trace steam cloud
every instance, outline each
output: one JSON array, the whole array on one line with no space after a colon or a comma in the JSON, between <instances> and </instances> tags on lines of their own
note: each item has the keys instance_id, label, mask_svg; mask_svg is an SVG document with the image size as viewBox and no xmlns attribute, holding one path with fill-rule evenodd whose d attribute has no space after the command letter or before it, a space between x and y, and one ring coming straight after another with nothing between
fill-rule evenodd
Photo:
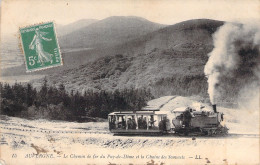
<instances>
[{"instance_id":1,"label":"steam cloud","mask_svg":"<svg viewBox=\"0 0 260 165\"><path fill-rule=\"evenodd\" d=\"M260 60L259 56L260 50L260 25L246 24L238 24L226 23L215 33L213 37L214 41L214 47L213 51L208 54L209 59L205 66L204 71L205 74L208 78L208 94L209 94L211 103L215 105L220 99L242 97L238 95L242 95L245 94L250 95L246 92L255 91L259 92L260 68Z\"/></svg>"}]
</instances>

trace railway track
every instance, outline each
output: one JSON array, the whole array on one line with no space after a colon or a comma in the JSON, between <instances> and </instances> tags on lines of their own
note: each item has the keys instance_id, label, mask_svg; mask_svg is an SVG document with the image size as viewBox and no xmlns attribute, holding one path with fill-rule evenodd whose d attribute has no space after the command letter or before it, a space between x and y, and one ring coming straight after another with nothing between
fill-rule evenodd
<instances>
[{"instance_id":1,"label":"railway track","mask_svg":"<svg viewBox=\"0 0 260 165\"><path fill-rule=\"evenodd\" d=\"M85 131L75 130L77 131L71 130L62 130L64 131L58 130L52 130L44 129L30 128L32 129L24 128L19 128L3 126L0 126L1 132L4 133L3 130L16 131L34 133L38 133L59 134L107 134L114 135L108 131ZM223 136L217 136L213 137L207 136L197 136L197 138L201 138L205 137L210 138L237 138L241 137L254 138L258 138L260 137L259 134L250 134L232 133L227 134L229 135ZM154 135L152 136L159 137L193 137L191 136L181 136L174 134L169 134L165 135ZM146 135L126 135L129 136L135 136L146 137ZM119 136L123 136L125 135L121 135ZM148 134L147 136L149 136ZM22 127L22 124L21 125Z\"/></svg>"},{"instance_id":2,"label":"railway track","mask_svg":"<svg viewBox=\"0 0 260 165\"><path fill-rule=\"evenodd\" d=\"M0 126L1 129L13 131L29 132L33 133L31 132L46 133L50 133L67 134L109 134L113 135L109 132L93 131L82 131L66 130L62 131L60 130L56 131L52 130L38 129L32 128L34 129L22 128L17 128L2 126ZM2 130L1 132L3 132Z\"/></svg>"}]
</instances>

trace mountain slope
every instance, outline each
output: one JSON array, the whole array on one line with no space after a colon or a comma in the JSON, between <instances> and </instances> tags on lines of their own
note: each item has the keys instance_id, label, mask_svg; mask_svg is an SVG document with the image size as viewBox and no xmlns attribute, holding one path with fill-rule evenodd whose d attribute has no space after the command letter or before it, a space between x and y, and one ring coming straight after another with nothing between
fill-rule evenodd
<instances>
[{"instance_id":1,"label":"mountain slope","mask_svg":"<svg viewBox=\"0 0 260 165\"><path fill-rule=\"evenodd\" d=\"M168 26L159 30L148 34L140 38L135 39L130 42L119 45L116 50L120 51L124 50L125 53L132 53L136 54L143 53L148 53L152 50L156 48L163 49L171 49L186 50L192 47L201 48L201 45L207 47L212 45L212 35L219 27L223 25L224 22L220 21L211 20L205 19L198 19L186 21L173 25ZM134 52L132 49L134 46Z\"/></svg>"},{"instance_id":2,"label":"mountain slope","mask_svg":"<svg viewBox=\"0 0 260 165\"><path fill-rule=\"evenodd\" d=\"M213 47L212 38L212 34L225 22L212 20L202 19L197 20L191 20L183 22L163 28L145 35L141 35L134 39L133 40L121 43L115 46L107 47L100 47L95 49L78 51L79 52L64 53L64 62L72 66L84 64L90 61L94 61L101 57L112 56L118 54L122 54L128 56L133 56L141 54L146 54L155 50L153 49L167 50L190 51L192 52L198 49L204 50L203 56L207 54L204 52L209 52Z\"/></svg>"},{"instance_id":3,"label":"mountain slope","mask_svg":"<svg viewBox=\"0 0 260 165\"><path fill-rule=\"evenodd\" d=\"M91 48L106 47L118 44L124 42L129 41L142 35L149 33L158 29L165 26L160 24L154 23L142 18L138 17L125 17L113 16L115 17L110 17L97 22L73 32L60 38L60 43L61 47L66 48Z\"/></svg>"},{"instance_id":4,"label":"mountain slope","mask_svg":"<svg viewBox=\"0 0 260 165\"><path fill-rule=\"evenodd\" d=\"M205 51L203 54L204 56L208 52L213 49L212 34L225 22L212 20L202 19L196 20L191 20L168 26L158 30L145 35L140 36L133 40L118 44L119 45L108 47L101 47L94 49L69 53L65 54L64 62L69 61L70 64L74 66L76 64L83 64L88 62L93 61L101 57L108 56L112 56L116 54L122 54L128 56L133 56L141 54L146 54L151 52L155 49L166 50L172 50L170 49L181 51L197 51L197 49L201 49ZM75 63L71 62L75 60Z\"/></svg>"},{"instance_id":5,"label":"mountain slope","mask_svg":"<svg viewBox=\"0 0 260 165\"><path fill-rule=\"evenodd\" d=\"M153 94L157 96L169 94L190 95L195 94L206 95L207 85L203 70L204 66L207 61L207 54L213 49L212 40L212 34L224 23L220 21L208 20L192 20L169 26L136 39L109 49L104 49L103 56L90 62L83 64L79 67L63 71L60 73L53 74L47 77L50 82L56 85L64 83L68 90L76 90L83 91L88 89L105 90L109 90L122 89L132 87L136 88L145 87L151 87ZM100 49L94 56L103 51Z\"/></svg>"},{"instance_id":6,"label":"mountain slope","mask_svg":"<svg viewBox=\"0 0 260 165\"><path fill-rule=\"evenodd\" d=\"M49 82L56 85L64 83L68 90L74 90L83 91L88 89L107 90L121 89L125 88L134 87L134 88L159 86L162 84L172 81L172 79L177 80L185 86L191 82L181 82L184 80L193 79L194 83L200 83L204 80L203 69L207 59L200 56L201 51L194 52L192 55L187 52L171 51L163 51L158 49L153 52L148 54L131 57L128 56L118 55L102 58L94 62L83 65L76 69L72 69L62 72L62 74L54 74L47 77ZM205 85L203 82L201 85ZM154 89L153 92L157 92Z\"/></svg>"}]
</instances>

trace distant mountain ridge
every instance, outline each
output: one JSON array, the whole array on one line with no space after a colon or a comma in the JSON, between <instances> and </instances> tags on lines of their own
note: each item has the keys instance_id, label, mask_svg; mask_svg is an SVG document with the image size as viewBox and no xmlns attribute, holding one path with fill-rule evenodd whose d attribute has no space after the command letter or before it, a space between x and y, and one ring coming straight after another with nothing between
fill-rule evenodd
<instances>
[{"instance_id":1,"label":"distant mountain ridge","mask_svg":"<svg viewBox=\"0 0 260 165\"><path fill-rule=\"evenodd\" d=\"M60 38L60 43L61 47L66 48L93 48L108 47L112 46L129 41L142 35L144 35L157 30L166 26L151 22L143 18L130 16L130 17L117 16L113 16L93 23L86 27L81 28Z\"/></svg>"},{"instance_id":2,"label":"distant mountain ridge","mask_svg":"<svg viewBox=\"0 0 260 165\"><path fill-rule=\"evenodd\" d=\"M95 19L82 19L80 20L79 20L75 22L65 25L57 25L56 28L58 36L63 36L73 32L74 31L76 31L84 27L91 25L91 24L96 22L99 20Z\"/></svg>"}]
</instances>

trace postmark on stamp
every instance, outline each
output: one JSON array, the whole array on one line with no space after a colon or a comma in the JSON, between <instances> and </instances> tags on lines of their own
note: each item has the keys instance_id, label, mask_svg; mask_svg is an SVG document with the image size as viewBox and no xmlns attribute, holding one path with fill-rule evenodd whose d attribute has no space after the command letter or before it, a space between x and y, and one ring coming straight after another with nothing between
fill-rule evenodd
<instances>
[{"instance_id":1,"label":"postmark on stamp","mask_svg":"<svg viewBox=\"0 0 260 165\"><path fill-rule=\"evenodd\" d=\"M44 69L62 65L62 59L55 30L54 24L53 22L49 22L47 23L46 23L20 28L21 41L25 58L26 69L28 73L29 72Z\"/></svg>"}]
</instances>

